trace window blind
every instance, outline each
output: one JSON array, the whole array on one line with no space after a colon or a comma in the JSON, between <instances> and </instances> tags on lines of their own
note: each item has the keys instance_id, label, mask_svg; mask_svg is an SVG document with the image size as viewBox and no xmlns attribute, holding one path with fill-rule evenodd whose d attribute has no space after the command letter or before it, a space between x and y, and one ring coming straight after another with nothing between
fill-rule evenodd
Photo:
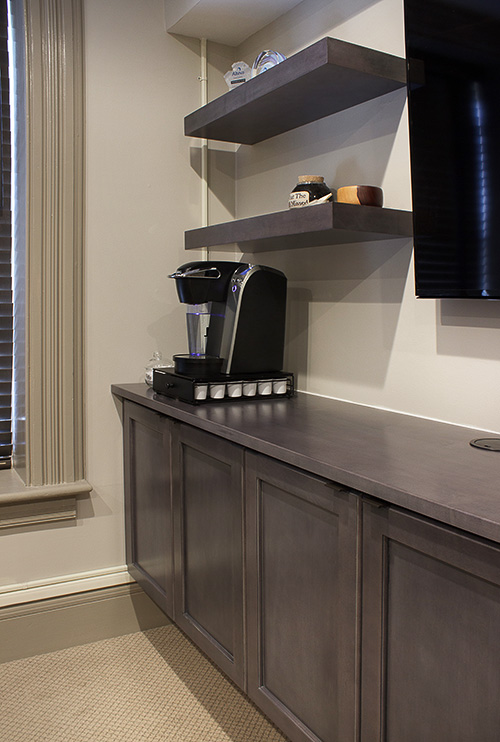
<instances>
[{"instance_id":1,"label":"window blind","mask_svg":"<svg viewBox=\"0 0 500 742\"><path fill-rule=\"evenodd\" d=\"M11 264L11 133L9 94L8 14L7 0L0 0L0 468L10 468L12 455L12 376L13 354L13 310Z\"/></svg>"}]
</instances>

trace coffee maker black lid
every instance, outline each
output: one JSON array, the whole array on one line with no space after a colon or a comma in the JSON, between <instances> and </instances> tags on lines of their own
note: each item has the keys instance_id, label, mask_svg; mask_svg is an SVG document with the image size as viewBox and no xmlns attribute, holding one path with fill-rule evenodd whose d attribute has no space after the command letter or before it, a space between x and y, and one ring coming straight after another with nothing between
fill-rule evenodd
<instances>
[{"instance_id":1,"label":"coffee maker black lid","mask_svg":"<svg viewBox=\"0 0 500 742\"><path fill-rule=\"evenodd\" d=\"M234 273L238 268L247 267L246 264L228 261L194 261L180 266L170 277L175 279L178 296L181 303L192 304L202 304L211 301L225 301L230 281Z\"/></svg>"}]
</instances>

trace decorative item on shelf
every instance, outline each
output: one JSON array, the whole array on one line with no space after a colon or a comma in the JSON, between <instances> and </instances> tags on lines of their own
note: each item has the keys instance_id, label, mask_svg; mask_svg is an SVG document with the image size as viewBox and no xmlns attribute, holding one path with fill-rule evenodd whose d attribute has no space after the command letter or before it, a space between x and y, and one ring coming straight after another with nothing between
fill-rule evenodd
<instances>
[{"instance_id":1,"label":"decorative item on shelf","mask_svg":"<svg viewBox=\"0 0 500 742\"><path fill-rule=\"evenodd\" d=\"M323 176L313 175L302 175L298 177L298 183L290 194L288 204L289 208L293 208L313 205L317 203L323 203L333 198L333 194L330 188L325 184Z\"/></svg>"},{"instance_id":2,"label":"decorative item on shelf","mask_svg":"<svg viewBox=\"0 0 500 742\"><path fill-rule=\"evenodd\" d=\"M153 384L153 369L157 368L161 368L165 369L173 367L173 363L165 363L162 359L162 355L160 351L155 351L152 356L145 368L145 381L147 385L152 386Z\"/></svg>"},{"instance_id":3,"label":"decorative item on shelf","mask_svg":"<svg viewBox=\"0 0 500 742\"><path fill-rule=\"evenodd\" d=\"M337 202L383 207L383 192L382 188L376 186L360 185L356 185L352 186L346 186L338 188L337 193Z\"/></svg>"},{"instance_id":4,"label":"decorative item on shelf","mask_svg":"<svg viewBox=\"0 0 500 742\"><path fill-rule=\"evenodd\" d=\"M285 56L279 52L271 50L264 50L258 54L253 64L252 73L252 78L264 72L282 62L286 60Z\"/></svg>"},{"instance_id":5,"label":"decorative item on shelf","mask_svg":"<svg viewBox=\"0 0 500 742\"><path fill-rule=\"evenodd\" d=\"M320 205L327 202L327 201L334 200L333 193L330 193L320 198L312 200L307 204L304 205L308 207L319 205Z\"/></svg>"},{"instance_id":6,"label":"decorative item on shelf","mask_svg":"<svg viewBox=\"0 0 500 742\"><path fill-rule=\"evenodd\" d=\"M232 68L223 76L229 89L232 89L249 80L252 76L252 70L248 64L243 61L232 63Z\"/></svg>"}]
</instances>

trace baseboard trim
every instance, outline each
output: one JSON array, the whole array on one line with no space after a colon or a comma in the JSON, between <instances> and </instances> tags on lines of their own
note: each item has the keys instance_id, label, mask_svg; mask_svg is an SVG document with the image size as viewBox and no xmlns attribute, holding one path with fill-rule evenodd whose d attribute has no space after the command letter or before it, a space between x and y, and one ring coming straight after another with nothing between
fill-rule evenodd
<instances>
[{"instance_id":1,"label":"baseboard trim","mask_svg":"<svg viewBox=\"0 0 500 742\"><path fill-rule=\"evenodd\" d=\"M126 564L116 567L64 575L42 580L33 581L8 585L0 588L0 608L70 595L121 585L134 582L133 578L129 575Z\"/></svg>"},{"instance_id":2,"label":"baseboard trim","mask_svg":"<svg viewBox=\"0 0 500 742\"><path fill-rule=\"evenodd\" d=\"M72 594L0 608L0 631L2 638L0 645L0 663L11 661L67 648L169 624L169 620L136 583Z\"/></svg>"}]
</instances>

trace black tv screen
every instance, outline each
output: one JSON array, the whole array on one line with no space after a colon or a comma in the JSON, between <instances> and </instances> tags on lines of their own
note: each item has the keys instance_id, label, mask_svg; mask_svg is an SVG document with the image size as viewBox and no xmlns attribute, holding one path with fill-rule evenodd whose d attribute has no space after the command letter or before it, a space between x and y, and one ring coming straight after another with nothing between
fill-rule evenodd
<instances>
[{"instance_id":1,"label":"black tv screen","mask_svg":"<svg viewBox=\"0 0 500 742\"><path fill-rule=\"evenodd\" d=\"M406 52L408 61L408 95L415 258L415 290L418 297L500 299L500 0L404 0L405 14Z\"/></svg>"}]
</instances>

